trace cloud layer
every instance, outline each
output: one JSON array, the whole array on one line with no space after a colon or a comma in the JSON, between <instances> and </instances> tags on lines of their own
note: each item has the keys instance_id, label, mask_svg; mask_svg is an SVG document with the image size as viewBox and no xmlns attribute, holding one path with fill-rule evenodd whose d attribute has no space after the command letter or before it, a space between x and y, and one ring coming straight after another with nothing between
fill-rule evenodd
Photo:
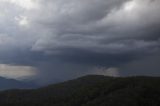
<instances>
[{"instance_id":1,"label":"cloud layer","mask_svg":"<svg viewBox=\"0 0 160 106\"><path fill-rule=\"evenodd\" d=\"M141 61L142 64L147 64L143 60L148 58L155 57L150 61L154 62L156 57L159 57L160 47L160 20L159 22L160 16L160 1L158 0L82 0L32 0L24 0L23 2L20 0L0 0L0 50L0 60L1 64L16 64L18 65L36 67L39 71L38 77L42 79L48 78L48 80L63 80L90 73L94 69L98 67L105 67L105 69L109 69L111 67L121 70L123 69L127 71L119 71L119 74L125 75L131 73L139 74L152 73L152 70L147 70L144 65L140 66L145 68L136 68L137 71L132 70L135 66L139 66L135 63ZM157 67L154 73L160 74L158 65ZM132 64L131 68L128 67Z\"/></svg>"}]
</instances>

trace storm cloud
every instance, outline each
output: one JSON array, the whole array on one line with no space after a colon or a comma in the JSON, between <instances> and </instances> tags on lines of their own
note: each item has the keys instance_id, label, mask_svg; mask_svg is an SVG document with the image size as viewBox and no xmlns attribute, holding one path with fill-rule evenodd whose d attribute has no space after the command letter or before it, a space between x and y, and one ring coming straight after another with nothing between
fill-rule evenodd
<instances>
[{"instance_id":1,"label":"storm cloud","mask_svg":"<svg viewBox=\"0 0 160 106\"><path fill-rule=\"evenodd\" d=\"M102 69L108 70L112 69L116 69L115 73L119 75L160 75L158 62L157 59L159 57L160 49L160 9L160 0L85 0L24 0L23 2L20 0L0 0L0 51L0 64L8 64L32 67L39 71L36 78L43 82L51 81L55 82L73 78L76 77L87 74L94 74L95 69ZM146 61L155 62L154 71L150 68L146 67ZM95 72L99 74L107 73L100 70L99 72Z\"/></svg>"}]
</instances>

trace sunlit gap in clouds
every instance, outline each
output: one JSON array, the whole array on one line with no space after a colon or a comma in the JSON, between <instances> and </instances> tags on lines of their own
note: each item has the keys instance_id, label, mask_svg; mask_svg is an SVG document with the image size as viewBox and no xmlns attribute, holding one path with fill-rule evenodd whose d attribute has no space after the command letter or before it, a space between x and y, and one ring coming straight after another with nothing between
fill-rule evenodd
<instances>
[{"instance_id":1,"label":"sunlit gap in clouds","mask_svg":"<svg viewBox=\"0 0 160 106\"><path fill-rule=\"evenodd\" d=\"M130 1L124 4L124 10L129 11L131 11L136 8L137 5L135 1Z\"/></svg>"},{"instance_id":2,"label":"sunlit gap in clouds","mask_svg":"<svg viewBox=\"0 0 160 106\"><path fill-rule=\"evenodd\" d=\"M26 9L30 10L31 9L37 8L37 6L36 1L38 0L0 0L0 2L6 2L14 4L23 8Z\"/></svg>"},{"instance_id":3,"label":"sunlit gap in clouds","mask_svg":"<svg viewBox=\"0 0 160 106\"><path fill-rule=\"evenodd\" d=\"M7 78L12 79L22 80L26 78L30 78L36 76L37 74L37 69L31 66L24 66L12 65L4 64L0 64L0 76L3 77Z\"/></svg>"}]
</instances>

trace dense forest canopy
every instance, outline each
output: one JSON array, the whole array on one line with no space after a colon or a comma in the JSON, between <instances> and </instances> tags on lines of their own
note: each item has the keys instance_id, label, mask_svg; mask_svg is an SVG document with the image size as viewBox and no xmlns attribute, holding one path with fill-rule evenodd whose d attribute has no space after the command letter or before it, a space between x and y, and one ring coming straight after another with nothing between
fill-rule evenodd
<instances>
[{"instance_id":1,"label":"dense forest canopy","mask_svg":"<svg viewBox=\"0 0 160 106\"><path fill-rule=\"evenodd\" d=\"M107 77L103 76L89 75L91 76L87 76L57 84L47 86L42 88L30 90L9 90L0 92L0 105L3 106L160 106L160 79L158 76L157 78L153 77L137 77L119 78Z\"/></svg>"}]
</instances>

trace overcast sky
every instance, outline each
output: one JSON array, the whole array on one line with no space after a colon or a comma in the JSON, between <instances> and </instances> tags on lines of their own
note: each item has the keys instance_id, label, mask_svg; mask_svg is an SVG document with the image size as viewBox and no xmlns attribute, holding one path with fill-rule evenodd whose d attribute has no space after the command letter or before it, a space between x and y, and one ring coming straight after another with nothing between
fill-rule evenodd
<instances>
[{"instance_id":1,"label":"overcast sky","mask_svg":"<svg viewBox=\"0 0 160 106\"><path fill-rule=\"evenodd\" d=\"M17 79L30 78L38 79L39 83L53 82L57 82L77 77L88 74L99 74L113 76L130 76L137 75L160 76L160 4L160 0L0 0L0 76L4 77Z\"/></svg>"}]
</instances>

